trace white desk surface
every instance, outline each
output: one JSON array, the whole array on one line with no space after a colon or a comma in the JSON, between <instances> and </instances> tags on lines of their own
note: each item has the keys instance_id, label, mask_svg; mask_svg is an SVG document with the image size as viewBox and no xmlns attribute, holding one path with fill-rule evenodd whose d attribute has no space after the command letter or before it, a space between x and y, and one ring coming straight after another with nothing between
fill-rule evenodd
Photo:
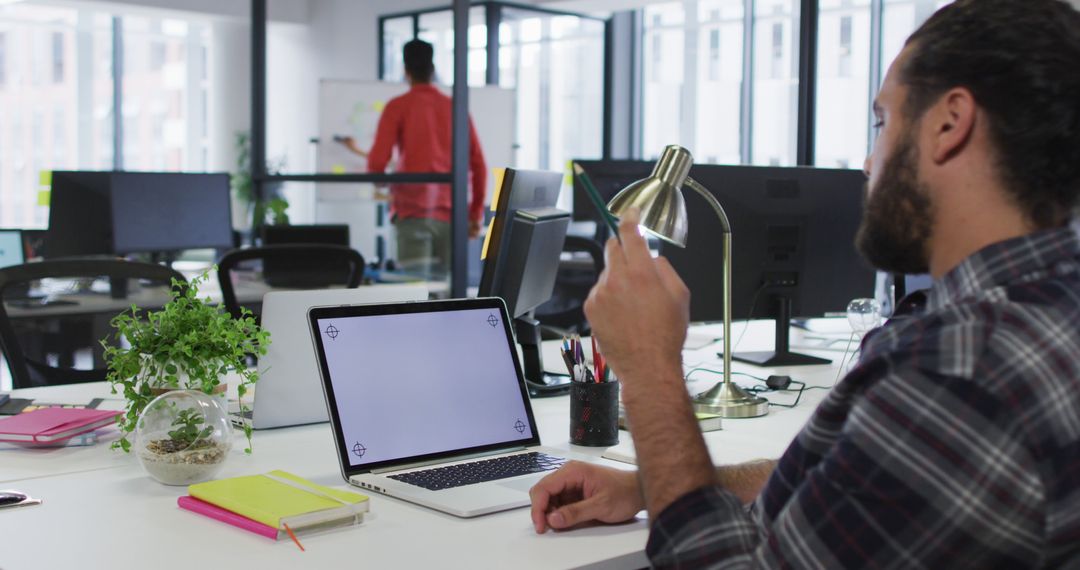
<instances>
[{"instance_id":1,"label":"white desk surface","mask_svg":"<svg viewBox=\"0 0 1080 570\"><path fill-rule=\"evenodd\" d=\"M400 568L462 566L482 568L634 568L648 566L643 552L648 530L643 514L634 522L616 526L597 526L559 533L535 534L526 508L463 520L381 495L371 494L371 515L362 526L301 538L307 552L301 552L289 541L273 541L177 508L176 500L187 488L160 485L145 474L134 457L107 449L113 434L94 446L33 450L9 447L0 448L0 488L14 488L45 500L43 505L0 511L0 568L7 570L74 567L151 568L231 567L272 568L363 566ZM348 488L341 477L328 424L255 432L254 453L247 457L236 444L222 477L284 469L325 485ZM714 460L727 464L759 457L778 457L827 391L808 391L797 409L774 408L763 418L724 421L724 430L705 434ZM564 396L532 400L543 443L568 450L568 398ZM15 391L14 396L39 398L54 402L83 402L109 392L103 383ZM837 371L835 365L791 368L779 371L811 385L830 385ZM759 348L771 344L771 325L754 322L739 349ZM684 353L685 363L719 365L714 354L720 343ZM556 343L545 343L545 355L550 363L558 363ZM620 432L622 442L612 450L633 453L627 432ZM710 386L714 378L706 377L692 386L694 393ZM604 449L573 447L575 451L598 456ZM765 375L762 369L738 364L735 369ZM816 352L839 360L840 353ZM604 460L608 465L625 468L629 465Z\"/></svg>"}]
</instances>

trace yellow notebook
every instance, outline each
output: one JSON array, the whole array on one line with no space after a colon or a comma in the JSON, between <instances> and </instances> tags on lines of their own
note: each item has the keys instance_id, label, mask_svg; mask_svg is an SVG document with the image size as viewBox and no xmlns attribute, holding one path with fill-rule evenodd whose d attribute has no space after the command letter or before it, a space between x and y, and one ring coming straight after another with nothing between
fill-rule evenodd
<instances>
[{"instance_id":1,"label":"yellow notebook","mask_svg":"<svg viewBox=\"0 0 1080 570\"><path fill-rule=\"evenodd\" d=\"M360 523L369 506L368 496L348 491L343 491L316 484L284 471L277 470L265 474L230 478L189 485L189 494L194 497L272 527L280 529L287 524L294 532L315 527L341 526Z\"/></svg>"},{"instance_id":2,"label":"yellow notebook","mask_svg":"<svg viewBox=\"0 0 1080 570\"><path fill-rule=\"evenodd\" d=\"M704 432L716 431L722 429L722 417L716 414L712 414L699 412L695 412L695 416L698 421L699 428ZM625 430L630 431L629 423L626 417L625 410L620 403L619 409L618 428Z\"/></svg>"}]
</instances>

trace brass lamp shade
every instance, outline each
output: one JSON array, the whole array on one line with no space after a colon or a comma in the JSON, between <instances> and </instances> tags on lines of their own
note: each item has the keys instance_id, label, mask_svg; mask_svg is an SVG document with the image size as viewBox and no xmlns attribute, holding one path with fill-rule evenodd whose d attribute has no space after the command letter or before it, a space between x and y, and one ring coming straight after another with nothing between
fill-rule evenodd
<instances>
[{"instance_id":1,"label":"brass lamp shade","mask_svg":"<svg viewBox=\"0 0 1080 570\"><path fill-rule=\"evenodd\" d=\"M615 216L620 217L630 208L635 207L641 211L639 226L651 234L678 247L685 247L688 226L685 202L681 189L687 179L693 163L693 158L689 151L677 145L669 145L665 149L649 177L632 183L619 192L609 203L609 209Z\"/></svg>"},{"instance_id":2,"label":"brass lamp shade","mask_svg":"<svg viewBox=\"0 0 1080 570\"><path fill-rule=\"evenodd\" d=\"M631 208L637 208L641 214L639 225L651 234L675 246L685 247L687 232L687 215L684 197L678 188L667 182L655 177L649 177L632 183L617 194L609 203L609 208L616 217L620 217Z\"/></svg>"}]
</instances>

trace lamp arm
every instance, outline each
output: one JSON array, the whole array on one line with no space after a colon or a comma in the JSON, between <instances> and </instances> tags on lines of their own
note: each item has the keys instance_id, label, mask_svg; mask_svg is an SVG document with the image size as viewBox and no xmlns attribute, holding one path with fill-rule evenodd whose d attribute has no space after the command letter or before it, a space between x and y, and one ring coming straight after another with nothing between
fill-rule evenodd
<instances>
[{"instance_id":1,"label":"lamp arm","mask_svg":"<svg viewBox=\"0 0 1080 570\"><path fill-rule=\"evenodd\" d=\"M712 208L720 220L723 232L727 234L731 234L731 227L726 213L721 205L715 197L702 185L690 177L687 177L684 182L684 185L690 188L703 197Z\"/></svg>"},{"instance_id":2,"label":"lamp arm","mask_svg":"<svg viewBox=\"0 0 1080 570\"><path fill-rule=\"evenodd\" d=\"M718 216L722 227L723 285L723 381L725 385L730 386L731 380L731 360L732 356L731 337L731 326L732 318L731 314L732 278L732 234L730 224L725 211L717 199L703 186L688 176L683 184L692 189L704 198Z\"/></svg>"}]
</instances>

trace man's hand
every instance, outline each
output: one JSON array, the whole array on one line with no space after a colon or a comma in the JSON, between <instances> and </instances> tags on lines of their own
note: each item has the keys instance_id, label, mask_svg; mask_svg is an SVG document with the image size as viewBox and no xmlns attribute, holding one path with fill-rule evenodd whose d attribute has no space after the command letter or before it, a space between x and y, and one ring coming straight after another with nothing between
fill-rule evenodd
<instances>
[{"instance_id":1,"label":"man's hand","mask_svg":"<svg viewBox=\"0 0 1080 570\"><path fill-rule=\"evenodd\" d=\"M468 228L468 235L469 239L474 239L479 237L481 229L481 225L480 221L470 221Z\"/></svg>"},{"instance_id":2,"label":"man's hand","mask_svg":"<svg viewBox=\"0 0 1080 570\"><path fill-rule=\"evenodd\" d=\"M635 383L636 378L653 378L669 375L674 369L677 378L681 377L681 355L689 319L689 291L665 258L653 258L648 249L646 241L638 232L639 214L635 209L624 216L619 229L622 243L613 238L606 244L606 267L584 305L585 312L604 357L624 383Z\"/></svg>"},{"instance_id":3,"label":"man's hand","mask_svg":"<svg viewBox=\"0 0 1080 570\"><path fill-rule=\"evenodd\" d=\"M568 528L584 522L593 521L616 523L629 520L646 506L634 471L624 471L597 465L571 461L555 472L541 479L530 491L532 506L531 514L536 532L541 535L549 528L556 530Z\"/></svg>"},{"instance_id":4,"label":"man's hand","mask_svg":"<svg viewBox=\"0 0 1080 570\"><path fill-rule=\"evenodd\" d=\"M354 137L347 136L333 138L354 153L362 157L367 157L368 153L359 147Z\"/></svg>"}]
</instances>

